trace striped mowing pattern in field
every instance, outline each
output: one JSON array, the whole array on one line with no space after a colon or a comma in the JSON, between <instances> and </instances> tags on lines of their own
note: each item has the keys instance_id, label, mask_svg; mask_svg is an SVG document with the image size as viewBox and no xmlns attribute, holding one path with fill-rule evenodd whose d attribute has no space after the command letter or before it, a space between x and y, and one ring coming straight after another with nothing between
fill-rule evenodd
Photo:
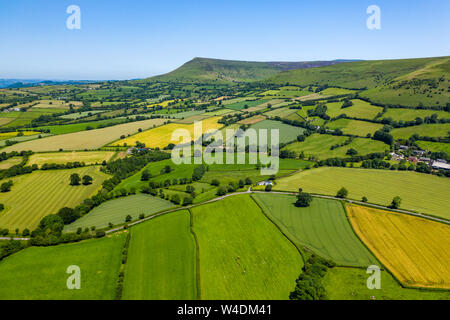
<instances>
[{"instance_id":1,"label":"striped mowing pattern in field","mask_svg":"<svg viewBox=\"0 0 450 320\"><path fill-rule=\"evenodd\" d=\"M41 166L44 164L54 164L52 163L61 164L65 164L69 162L83 162L88 165L97 163L100 164L104 161L111 159L115 152L111 151L100 151L78 152L73 151L71 152L66 152L44 153L37 153L30 156L27 165L31 165L35 164Z\"/></svg>"},{"instance_id":2,"label":"striped mowing pattern in field","mask_svg":"<svg viewBox=\"0 0 450 320\"><path fill-rule=\"evenodd\" d=\"M351 266L361 266L365 267L377 262L373 255L369 252L355 235L351 228L346 217L342 204L338 201L315 198L309 207L305 208L299 208L294 205L296 198L295 196L275 194L254 194L253 197L260 205L266 214L286 232L292 240L301 246L305 246L322 256L332 260L340 265Z\"/></svg>"},{"instance_id":3,"label":"striped mowing pattern in field","mask_svg":"<svg viewBox=\"0 0 450 320\"><path fill-rule=\"evenodd\" d=\"M450 289L450 226L421 218L364 207L347 205L350 220L356 233L384 265L405 285L421 287Z\"/></svg>"},{"instance_id":4,"label":"striped mowing pattern in field","mask_svg":"<svg viewBox=\"0 0 450 320\"><path fill-rule=\"evenodd\" d=\"M189 300L197 298L196 272L196 247L193 235L190 231L190 219L188 211L184 210L159 217L134 227L131 231L131 239L128 254L128 260L126 264L123 293L123 299L176 299Z\"/></svg>"},{"instance_id":5,"label":"striped mowing pattern in field","mask_svg":"<svg viewBox=\"0 0 450 320\"><path fill-rule=\"evenodd\" d=\"M12 231L18 228L21 230L27 228L31 230L35 228L43 217L49 214L55 214L60 209L64 207L74 207L80 204L82 201L91 196L101 187L102 182L110 176L100 172L97 167L86 167L67 170L37 171L30 174L20 176L12 178L14 184L10 192L0 194L0 203L5 204L5 210L0 213L0 226L8 229ZM78 173L81 177L84 175L90 175L93 179L93 183L88 186L69 186L69 176L74 173ZM5 182L3 179L0 183Z\"/></svg>"}]
</instances>

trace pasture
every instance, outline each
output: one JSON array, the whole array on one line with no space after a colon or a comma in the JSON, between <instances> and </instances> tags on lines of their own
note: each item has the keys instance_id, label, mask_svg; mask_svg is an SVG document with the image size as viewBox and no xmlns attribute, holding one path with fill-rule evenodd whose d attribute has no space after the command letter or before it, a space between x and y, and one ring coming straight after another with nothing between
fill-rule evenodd
<instances>
[{"instance_id":1,"label":"pasture","mask_svg":"<svg viewBox=\"0 0 450 320\"><path fill-rule=\"evenodd\" d=\"M8 169L13 166L17 165L21 163L23 159L22 157L11 157L11 158L1 161L0 162L0 170L3 170Z\"/></svg>"},{"instance_id":2,"label":"pasture","mask_svg":"<svg viewBox=\"0 0 450 320\"><path fill-rule=\"evenodd\" d=\"M450 188L450 179L413 172L406 172L386 170L326 167L322 167L301 172L278 180L275 189L289 191L297 191L300 186L306 192L335 196L340 187L345 187L349 192L348 198L359 200L365 195L369 202L388 206L396 195L402 198L401 208L416 211L450 219L450 196L448 192Z\"/></svg>"},{"instance_id":3,"label":"pasture","mask_svg":"<svg viewBox=\"0 0 450 320\"><path fill-rule=\"evenodd\" d=\"M423 141L416 141L416 143L421 149L433 152L444 152L449 155L450 155L450 143L435 142Z\"/></svg>"},{"instance_id":4,"label":"pasture","mask_svg":"<svg viewBox=\"0 0 450 320\"><path fill-rule=\"evenodd\" d=\"M420 136L435 137L446 137L449 135L450 127L450 123L443 123L441 124L424 124L416 126L407 127L401 128L396 128L391 130L390 134L396 139L408 139L415 134Z\"/></svg>"},{"instance_id":5,"label":"pasture","mask_svg":"<svg viewBox=\"0 0 450 320\"><path fill-rule=\"evenodd\" d=\"M154 213L175 207L171 202L159 198L144 194L136 194L107 201L102 204L71 224L65 227L65 231L70 232L75 232L79 227L83 228L95 226L97 229L108 227L109 222L115 225L123 224L127 215L131 216L133 221L137 220L140 214L147 216L154 214Z\"/></svg>"},{"instance_id":6,"label":"pasture","mask_svg":"<svg viewBox=\"0 0 450 320\"><path fill-rule=\"evenodd\" d=\"M295 206L296 197L289 195L256 193L252 196L258 203L266 214L296 243L300 246L304 246L313 251L324 258L331 259L339 265L352 266L360 266L365 267L377 263L377 261L356 236L351 228L342 205L339 201L324 199L314 198L310 206L311 207L301 208Z\"/></svg>"},{"instance_id":7,"label":"pasture","mask_svg":"<svg viewBox=\"0 0 450 320\"><path fill-rule=\"evenodd\" d=\"M325 126L331 129L340 129L344 134L365 137L369 134L372 135L378 130L379 130L384 126L381 124L363 121L342 118L337 120L336 120L329 123Z\"/></svg>"},{"instance_id":8,"label":"pasture","mask_svg":"<svg viewBox=\"0 0 450 320\"><path fill-rule=\"evenodd\" d=\"M382 118L390 118L395 121L414 121L417 117L421 118L430 117L435 113L439 119L446 119L450 118L450 113L448 112L435 110L417 109L394 108L390 108L383 114Z\"/></svg>"},{"instance_id":9,"label":"pasture","mask_svg":"<svg viewBox=\"0 0 450 320\"><path fill-rule=\"evenodd\" d=\"M333 146L342 144L349 138L344 136L336 136L324 134L313 134L308 137L302 142L295 142L288 145L284 148L299 153L304 152L306 157L314 157L320 160L331 158L343 158L348 157L346 154L349 149L354 148L358 153L358 155L364 155L379 152L384 152L385 150L389 150L389 146L382 142L370 139L360 138L355 138L350 144L338 147L331 150Z\"/></svg>"},{"instance_id":10,"label":"pasture","mask_svg":"<svg viewBox=\"0 0 450 320\"><path fill-rule=\"evenodd\" d=\"M97 149L115 140L119 139L123 135L133 134L137 132L139 128L145 130L164 123L164 119L151 119L140 121L127 123L105 128L85 131L53 136L35 140L19 143L4 149L6 152L27 150L31 150L35 152L54 151L58 151L59 149L68 150L76 150Z\"/></svg>"},{"instance_id":11,"label":"pasture","mask_svg":"<svg viewBox=\"0 0 450 320\"><path fill-rule=\"evenodd\" d=\"M327 103L327 114L332 118L336 117L342 114L348 115L348 117L364 119L370 119L368 120L374 119L377 114L382 112L383 108L373 105L365 101L359 99L355 99L350 101L354 104L352 106L345 108L341 108L343 103L342 102L334 103Z\"/></svg>"},{"instance_id":12,"label":"pasture","mask_svg":"<svg viewBox=\"0 0 450 320\"><path fill-rule=\"evenodd\" d=\"M189 300L197 298L196 255L195 239L190 231L190 217L188 211L184 210L158 217L132 228L124 281L123 294L122 298L134 300L138 299L163 300Z\"/></svg>"},{"instance_id":13,"label":"pasture","mask_svg":"<svg viewBox=\"0 0 450 320\"><path fill-rule=\"evenodd\" d=\"M53 125L37 127L38 130L48 130L52 134L63 134L76 132L85 130L88 128L96 129L100 126L104 126L112 124L117 124L125 122L125 118L119 117L118 118L103 120L87 122L78 123L62 125Z\"/></svg>"},{"instance_id":14,"label":"pasture","mask_svg":"<svg viewBox=\"0 0 450 320\"><path fill-rule=\"evenodd\" d=\"M38 224L43 217L49 214L54 214L63 207L74 207L80 204L84 200L92 195L101 188L102 182L110 177L99 171L97 167L84 167L75 169L63 170L36 171L32 173L11 178L14 184L10 192L4 193L0 193L0 203L5 204L5 210L0 213L0 226L12 230L19 228L21 231L26 228L33 230ZM69 186L69 176L74 173L78 173L81 177L84 175L90 175L93 179L93 184L86 186ZM7 181L3 179L0 183Z\"/></svg>"},{"instance_id":15,"label":"pasture","mask_svg":"<svg viewBox=\"0 0 450 320\"><path fill-rule=\"evenodd\" d=\"M34 135L27 135L16 137L0 140L0 147L4 147L6 145L6 141L14 141L21 142L33 140L42 138L52 135L50 134L38 134Z\"/></svg>"},{"instance_id":16,"label":"pasture","mask_svg":"<svg viewBox=\"0 0 450 320\"><path fill-rule=\"evenodd\" d=\"M285 143L290 142L296 140L298 135L300 135L306 130L300 127L297 127L282 123L283 122L272 120L265 120L260 122L259 122L250 126L251 129L259 130L260 129L268 129L267 136L268 146L270 146L271 141L270 136L271 138L271 129L279 129L279 143Z\"/></svg>"},{"instance_id":17,"label":"pasture","mask_svg":"<svg viewBox=\"0 0 450 320\"><path fill-rule=\"evenodd\" d=\"M182 124L170 123L163 126L159 127L143 132L141 132L130 137L112 143L113 146L122 146L125 144L128 146L134 146L138 141L145 144L148 147L157 148L155 147L163 148L172 143L176 144L180 142L172 140L172 135L176 129L184 129L189 131L192 139L194 139L194 124ZM217 130L223 126L217 122L221 117L213 117L201 121L203 134L209 130Z\"/></svg>"},{"instance_id":18,"label":"pasture","mask_svg":"<svg viewBox=\"0 0 450 320\"><path fill-rule=\"evenodd\" d=\"M258 100L245 100L238 102L226 105L226 108L239 111L245 109L249 109L249 108L258 106L269 101L269 99L262 99Z\"/></svg>"},{"instance_id":19,"label":"pasture","mask_svg":"<svg viewBox=\"0 0 450 320\"><path fill-rule=\"evenodd\" d=\"M0 300L11 300L15 299L24 300L110 300L114 299L125 238L124 234L118 234L101 239L89 240L81 242L48 247L31 247L13 255L0 262ZM69 290L65 284L70 274L66 273L67 268L73 265L79 266L81 271L81 290Z\"/></svg>"},{"instance_id":20,"label":"pasture","mask_svg":"<svg viewBox=\"0 0 450 320\"><path fill-rule=\"evenodd\" d=\"M31 165L35 164L40 167L44 164L65 164L69 162L83 162L87 165L94 164L100 164L104 161L108 161L114 156L116 152L110 151L90 151L86 152L82 151L79 152L73 151L71 152L64 152L42 153L36 153L30 156L27 165Z\"/></svg>"},{"instance_id":21,"label":"pasture","mask_svg":"<svg viewBox=\"0 0 450 320\"><path fill-rule=\"evenodd\" d=\"M450 289L450 235L450 226L445 224L432 221L426 219L359 206L347 205L349 218L355 231L361 239L387 268L405 285L417 287Z\"/></svg>"},{"instance_id":22,"label":"pasture","mask_svg":"<svg viewBox=\"0 0 450 320\"><path fill-rule=\"evenodd\" d=\"M323 279L323 283L329 300L369 300L373 299L378 300L450 300L450 291L423 290L408 288L404 288L385 270L381 270L381 288L378 290L371 290L367 288L367 281L368 275L365 269L355 268L336 267L329 270Z\"/></svg>"},{"instance_id":23,"label":"pasture","mask_svg":"<svg viewBox=\"0 0 450 320\"><path fill-rule=\"evenodd\" d=\"M302 258L297 250L264 215L254 201L247 195L229 197L220 201L192 208L194 230L198 242L200 258L201 298L206 300L217 299L288 299L303 265Z\"/></svg>"}]
</instances>

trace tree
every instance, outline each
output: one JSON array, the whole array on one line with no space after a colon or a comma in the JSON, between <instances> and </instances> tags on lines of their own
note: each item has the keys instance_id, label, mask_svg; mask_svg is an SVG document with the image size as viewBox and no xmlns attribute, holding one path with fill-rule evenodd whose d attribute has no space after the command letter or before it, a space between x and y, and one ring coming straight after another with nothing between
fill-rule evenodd
<instances>
[{"instance_id":1,"label":"tree","mask_svg":"<svg viewBox=\"0 0 450 320\"><path fill-rule=\"evenodd\" d=\"M343 187L338 191L336 196L339 198L343 198L342 199L347 197L348 193L348 190L345 188Z\"/></svg>"},{"instance_id":2,"label":"tree","mask_svg":"<svg viewBox=\"0 0 450 320\"><path fill-rule=\"evenodd\" d=\"M248 176L245 180L245 185L251 185L254 183L252 181Z\"/></svg>"},{"instance_id":3,"label":"tree","mask_svg":"<svg viewBox=\"0 0 450 320\"><path fill-rule=\"evenodd\" d=\"M8 192L10 191L12 186L13 186L13 184L12 180L10 180L7 182L2 183L0 187L0 191L3 193Z\"/></svg>"},{"instance_id":4,"label":"tree","mask_svg":"<svg viewBox=\"0 0 450 320\"><path fill-rule=\"evenodd\" d=\"M145 216L142 212L139 216L140 221L141 220L144 219Z\"/></svg>"},{"instance_id":5,"label":"tree","mask_svg":"<svg viewBox=\"0 0 450 320\"><path fill-rule=\"evenodd\" d=\"M347 150L346 155L354 156L358 154L357 150L356 150L352 148L351 148Z\"/></svg>"},{"instance_id":6,"label":"tree","mask_svg":"<svg viewBox=\"0 0 450 320\"><path fill-rule=\"evenodd\" d=\"M71 208L65 207L61 209L60 209L57 214L60 218L61 217L65 225L69 224L80 218L80 213L73 209Z\"/></svg>"},{"instance_id":7,"label":"tree","mask_svg":"<svg viewBox=\"0 0 450 320\"><path fill-rule=\"evenodd\" d=\"M211 181L211 185L215 186L219 186L220 185L220 181L218 179L214 179Z\"/></svg>"},{"instance_id":8,"label":"tree","mask_svg":"<svg viewBox=\"0 0 450 320\"><path fill-rule=\"evenodd\" d=\"M362 202L368 202L368 200L366 196L363 196L362 198Z\"/></svg>"},{"instance_id":9,"label":"tree","mask_svg":"<svg viewBox=\"0 0 450 320\"><path fill-rule=\"evenodd\" d=\"M71 186L75 186L80 185L80 179L81 181L79 174L75 173L70 176L70 184Z\"/></svg>"},{"instance_id":10,"label":"tree","mask_svg":"<svg viewBox=\"0 0 450 320\"><path fill-rule=\"evenodd\" d=\"M92 184L93 179L92 177L88 175L84 175L82 178L82 184L84 185L88 185Z\"/></svg>"},{"instance_id":11,"label":"tree","mask_svg":"<svg viewBox=\"0 0 450 320\"><path fill-rule=\"evenodd\" d=\"M191 205L193 202L193 198L189 196L185 196L187 197L184 197L183 202L183 206Z\"/></svg>"},{"instance_id":12,"label":"tree","mask_svg":"<svg viewBox=\"0 0 450 320\"><path fill-rule=\"evenodd\" d=\"M310 206L311 200L312 202L312 197L309 193L303 192L302 188L299 188L299 192L297 196L297 201L295 202L295 206L300 207L306 207Z\"/></svg>"},{"instance_id":13,"label":"tree","mask_svg":"<svg viewBox=\"0 0 450 320\"><path fill-rule=\"evenodd\" d=\"M29 236L30 234L30 230L27 228L25 228L22 232L22 236L25 237Z\"/></svg>"},{"instance_id":14,"label":"tree","mask_svg":"<svg viewBox=\"0 0 450 320\"><path fill-rule=\"evenodd\" d=\"M401 198L399 196L395 196L397 197L394 197L391 203L390 208L396 209L400 208L401 202Z\"/></svg>"},{"instance_id":15,"label":"tree","mask_svg":"<svg viewBox=\"0 0 450 320\"><path fill-rule=\"evenodd\" d=\"M177 205L181 203L181 200L179 195L178 194L174 194L170 197L170 201L175 204L177 204Z\"/></svg>"},{"instance_id":16,"label":"tree","mask_svg":"<svg viewBox=\"0 0 450 320\"><path fill-rule=\"evenodd\" d=\"M270 192L272 189L272 185L271 184L267 184L265 187L265 191L268 192Z\"/></svg>"},{"instance_id":17,"label":"tree","mask_svg":"<svg viewBox=\"0 0 450 320\"><path fill-rule=\"evenodd\" d=\"M125 221L126 223L131 222L132 218L131 215L127 215L125 219Z\"/></svg>"},{"instance_id":18,"label":"tree","mask_svg":"<svg viewBox=\"0 0 450 320\"><path fill-rule=\"evenodd\" d=\"M225 186L220 186L218 189L216 194L219 196L222 196L226 194L228 190Z\"/></svg>"},{"instance_id":19,"label":"tree","mask_svg":"<svg viewBox=\"0 0 450 320\"><path fill-rule=\"evenodd\" d=\"M144 170L143 171L141 177L141 181L148 181L151 177L151 176L150 172L146 169Z\"/></svg>"}]
</instances>

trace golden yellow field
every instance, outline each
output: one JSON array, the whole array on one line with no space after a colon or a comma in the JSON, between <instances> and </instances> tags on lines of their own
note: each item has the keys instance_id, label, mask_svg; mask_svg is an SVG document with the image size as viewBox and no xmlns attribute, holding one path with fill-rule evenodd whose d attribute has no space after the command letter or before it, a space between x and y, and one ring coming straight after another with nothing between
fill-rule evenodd
<instances>
[{"instance_id":1,"label":"golden yellow field","mask_svg":"<svg viewBox=\"0 0 450 320\"><path fill-rule=\"evenodd\" d=\"M12 132L0 133L0 140L2 140L12 138L17 136L19 132L15 131L16 132ZM23 131L23 136L27 136L39 134L41 132L29 131Z\"/></svg>"},{"instance_id":2,"label":"golden yellow field","mask_svg":"<svg viewBox=\"0 0 450 320\"><path fill-rule=\"evenodd\" d=\"M66 152L44 153L38 153L31 155L27 164L27 165L31 165L36 164L40 166L46 163L49 164L55 163L58 164L65 164L68 162L83 162L88 165L97 163L100 164L104 161L108 161L116 153L112 151L100 151L78 152L73 151L71 152Z\"/></svg>"},{"instance_id":3,"label":"golden yellow field","mask_svg":"<svg viewBox=\"0 0 450 320\"><path fill-rule=\"evenodd\" d=\"M359 237L381 262L385 266L392 272L394 276L406 286L417 287L450 289L450 226L448 225L413 216L353 205L347 205L347 210L352 226Z\"/></svg>"},{"instance_id":4,"label":"golden yellow field","mask_svg":"<svg viewBox=\"0 0 450 320\"><path fill-rule=\"evenodd\" d=\"M127 146L131 146L135 145L137 141L144 143L148 147L155 148L157 147L162 148L166 146L171 143L177 144L180 141L171 141L172 133L177 129L185 129L189 131L193 140L194 136L194 124L185 124L171 123L163 126L152 129L115 142L111 145L117 146L121 146L126 143ZM202 120L202 131L203 133L209 130L214 130L218 129L223 126L217 122L221 117L213 117L206 119Z\"/></svg>"},{"instance_id":5,"label":"golden yellow field","mask_svg":"<svg viewBox=\"0 0 450 320\"><path fill-rule=\"evenodd\" d=\"M168 106L170 102L171 103L175 101L176 100L168 100L158 103L151 104L146 107L149 107L160 106L164 108Z\"/></svg>"},{"instance_id":6,"label":"golden yellow field","mask_svg":"<svg viewBox=\"0 0 450 320\"><path fill-rule=\"evenodd\" d=\"M244 124L249 125L257 123L262 121L266 119L267 118L263 115L256 115L249 118L244 119L238 122L238 124Z\"/></svg>"}]
</instances>

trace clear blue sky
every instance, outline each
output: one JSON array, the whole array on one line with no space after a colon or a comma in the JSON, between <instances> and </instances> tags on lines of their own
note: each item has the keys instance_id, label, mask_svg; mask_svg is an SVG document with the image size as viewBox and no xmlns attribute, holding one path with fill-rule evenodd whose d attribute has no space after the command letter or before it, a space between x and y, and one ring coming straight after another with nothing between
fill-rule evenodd
<instances>
[{"instance_id":1,"label":"clear blue sky","mask_svg":"<svg viewBox=\"0 0 450 320\"><path fill-rule=\"evenodd\" d=\"M297 61L347 59L386 59L450 55L450 1L446 0L329 0L325 1L315 0L271 0L148 0L144 1L126 0L0 0L0 78L100 79L126 79L144 77L167 72L197 56L227 59L261 61ZM368 30L366 26L366 8L373 3L381 8L381 30ZM81 7L81 30L66 29L67 8L71 3Z\"/></svg>"}]
</instances>

